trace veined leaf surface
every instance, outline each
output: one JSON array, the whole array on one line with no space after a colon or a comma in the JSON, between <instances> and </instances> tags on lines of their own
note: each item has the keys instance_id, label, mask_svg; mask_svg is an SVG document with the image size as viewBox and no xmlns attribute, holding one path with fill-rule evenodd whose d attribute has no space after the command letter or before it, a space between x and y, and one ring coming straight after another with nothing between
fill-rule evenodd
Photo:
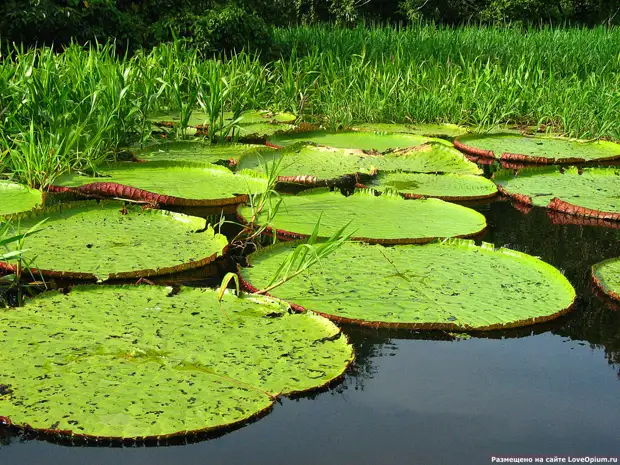
<instances>
[{"instance_id":1,"label":"veined leaf surface","mask_svg":"<svg viewBox=\"0 0 620 465\"><path fill-rule=\"evenodd\" d=\"M194 232L204 229L206 221L200 218L153 209L143 210L138 206L124 207L121 202L108 201L98 204L94 202L77 202L10 217L9 221L23 233L43 220L48 219L36 235L26 239L27 258L34 259L33 267L44 275L85 279L131 278L159 275L199 267L211 262L224 253L228 243L226 237L215 233L211 227L201 233ZM13 264L0 262L0 268L12 268ZM14 242L8 248L15 247Z\"/></svg>"},{"instance_id":2,"label":"veined leaf surface","mask_svg":"<svg viewBox=\"0 0 620 465\"><path fill-rule=\"evenodd\" d=\"M376 327L398 327L414 329L474 330L490 330L523 326L550 320L568 312L575 298L575 291L566 278L555 268L534 257L508 249L494 249L492 244L475 245L473 241L450 239L446 241L424 245L405 245L393 247L355 243L349 243L338 249L318 266L272 290L272 295L337 321ZM279 244L250 255L251 268L244 268L239 272L250 289L263 289L269 284L273 274L297 244L293 242Z\"/></svg>"},{"instance_id":3,"label":"veined leaf surface","mask_svg":"<svg viewBox=\"0 0 620 465\"><path fill-rule=\"evenodd\" d=\"M40 191L18 184L2 181L0 181L0 216L32 210L36 207L42 204L42 194Z\"/></svg>"},{"instance_id":4,"label":"veined leaf surface","mask_svg":"<svg viewBox=\"0 0 620 465\"><path fill-rule=\"evenodd\" d=\"M353 358L352 348L336 326L318 315L289 312L288 304L268 298L253 296L238 297L226 292L220 307L215 290L183 288L173 295L170 288L151 286L77 286L67 294L48 292L28 301L24 308L0 311L0 349L4 354L0 372L3 388L0 398L0 414L4 423L57 435L121 439L178 436L236 426L269 410L278 396L319 388L340 377Z\"/></svg>"},{"instance_id":5,"label":"veined leaf surface","mask_svg":"<svg viewBox=\"0 0 620 465\"><path fill-rule=\"evenodd\" d=\"M316 224L320 221L319 237L329 237L336 232L344 225L351 222L347 232L352 232L355 239L372 243L399 244L429 242L437 238L474 236L486 229L486 221L483 215L471 209L435 199L419 200L406 200L397 195L385 194L377 197L373 191L357 191L353 195L346 197L339 192L330 192L326 187L305 191L297 195L282 196L282 202L269 227L276 230L280 235L291 237L305 237L311 235ZM246 221L253 215L250 206L239 207L239 214ZM266 221L267 211L258 217L258 222Z\"/></svg>"}]
</instances>

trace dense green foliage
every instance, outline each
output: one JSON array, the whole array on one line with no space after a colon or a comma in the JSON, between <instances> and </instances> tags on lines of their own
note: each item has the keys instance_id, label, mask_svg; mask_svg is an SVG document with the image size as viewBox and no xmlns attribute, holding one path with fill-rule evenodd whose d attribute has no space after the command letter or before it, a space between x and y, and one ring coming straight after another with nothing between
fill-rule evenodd
<instances>
[{"instance_id":1,"label":"dense green foliage","mask_svg":"<svg viewBox=\"0 0 620 465\"><path fill-rule=\"evenodd\" d=\"M467 22L531 24L535 25L566 22L591 25L617 23L620 18L617 4L608 0L483 0L475 2L468 0L218 0L6 0L0 6L0 27L2 38L31 45L38 44L66 44L72 39L82 42L90 40L117 40L120 49L128 46L133 49L143 46L151 46L176 36L186 39L205 51L230 51L248 47L265 51L271 49L268 24L279 26L329 22L344 26L351 26L365 22L398 23L404 24L428 21L453 25Z\"/></svg>"},{"instance_id":2,"label":"dense green foliage","mask_svg":"<svg viewBox=\"0 0 620 465\"><path fill-rule=\"evenodd\" d=\"M153 128L148 117L162 111L179 112L178 134L182 136L193 110L200 110L214 119L224 111L259 109L293 112L306 121L322 124L330 130L366 122L445 122L489 128L502 124L544 125L573 137L620 139L620 30L612 28L578 29L547 29L524 34L516 30L495 27L446 29L418 25L406 30L383 28L344 30L311 27L275 30L275 41L299 49L295 55L266 63L256 56L241 52L226 60L205 60L198 51L179 41L126 57L114 56L113 46L71 47L58 54L47 48L11 53L0 61L0 171L12 172L15 178L31 186L46 186L62 172L95 167L123 145L147 141Z\"/></svg>"}]
</instances>

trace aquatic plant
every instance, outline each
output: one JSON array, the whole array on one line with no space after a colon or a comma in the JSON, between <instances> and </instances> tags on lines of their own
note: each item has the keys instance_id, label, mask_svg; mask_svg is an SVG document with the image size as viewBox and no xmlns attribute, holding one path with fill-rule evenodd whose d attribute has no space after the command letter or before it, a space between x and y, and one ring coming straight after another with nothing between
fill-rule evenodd
<instances>
[{"instance_id":1,"label":"aquatic plant","mask_svg":"<svg viewBox=\"0 0 620 465\"><path fill-rule=\"evenodd\" d=\"M375 327L477 331L525 326L553 319L569 311L575 298L575 291L565 277L555 268L532 256L508 249L495 249L491 243L476 247L475 242L459 239L450 239L426 245L406 245L395 247L349 243L336 250L322 266L313 268L311 274L302 275L269 293L289 302L298 309L311 310L336 321ZM298 245L294 242L279 244L259 251L249 257L252 267L240 269L240 276L249 290L262 290L270 281L282 262ZM370 265L373 273L367 273Z\"/></svg>"},{"instance_id":2,"label":"aquatic plant","mask_svg":"<svg viewBox=\"0 0 620 465\"><path fill-rule=\"evenodd\" d=\"M254 222L282 238L302 238L311 236L315 230L319 238L326 238L336 233L344 224L348 224L352 235L352 240L388 244L404 244L429 242L437 238L456 237L469 237L481 233L486 227L486 221L483 215L471 209L434 199L410 201L406 201L398 195L385 194L377 197L374 191L357 190L353 195L346 197L339 192L331 192L326 188L317 188L302 192L296 195L281 195L278 211L271 215L259 215ZM253 211L250 207L240 206L237 212L243 221L249 222Z\"/></svg>"},{"instance_id":3,"label":"aquatic plant","mask_svg":"<svg viewBox=\"0 0 620 465\"><path fill-rule=\"evenodd\" d=\"M138 278L166 274L202 266L213 261L224 254L228 244L226 237L217 233L201 218L151 209L144 209L134 205L126 206L121 202L108 201L99 203L91 202L80 202L48 208L34 212L10 216L7 221L15 227L19 224L21 230L27 230L39 224L42 219L47 219L46 225L28 245L29 256L36 257L36 273L49 277L62 277L78 279L103 280L118 278ZM0 261L0 269L14 272L18 267L9 261ZM8 251L17 251L16 243L7 243Z\"/></svg>"},{"instance_id":4,"label":"aquatic plant","mask_svg":"<svg viewBox=\"0 0 620 465\"><path fill-rule=\"evenodd\" d=\"M367 186L380 192L391 191L397 192L404 197L412 199L430 197L451 201L477 200L491 198L497 194L497 188L493 182L481 176L448 173L444 174L412 173L400 172L379 172L377 176L368 182Z\"/></svg>"},{"instance_id":5,"label":"aquatic plant","mask_svg":"<svg viewBox=\"0 0 620 465\"><path fill-rule=\"evenodd\" d=\"M592 267L592 276L595 283L606 295L616 300L620 300L620 259L616 258L613 258L597 264Z\"/></svg>"},{"instance_id":6,"label":"aquatic plant","mask_svg":"<svg viewBox=\"0 0 620 465\"><path fill-rule=\"evenodd\" d=\"M90 175L86 173L66 174L58 178L49 190L53 192L71 192L88 196L101 197L112 197L145 202L158 205L195 206L220 206L241 203L247 201L249 195L264 190L266 186L266 179L253 172L241 172L234 174L226 167L196 162L153 161L148 163L118 163L102 165L99 171Z\"/></svg>"},{"instance_id":7,"label":"aquatic plant","mask_svg":"<svg viewBox=\"0 0 620 465\"><path fill-rule=\"evenodd\" d=\"M553 168L532 168L518 171L516 177L513 170L504 170L496 172L493 178L501 192L527 205L540 206L570 214L612 220L620 220L620 202L618 202L618 192L620 192L620 171L615 168L571 168L567 169Z\"/></svg>"},{"instance_id":8,"label":"aquatic plant","mask_svg":"<svg viewBox=\"0 0 620 465\"><path fill-rule=\"evenodd\" d=\"M353 359L353 351L346 338L334 324L317 315L291 313L288 304L264 297L224 294L220 303L214 290L183 288L175 294L168 287L145 286L77 286L68 293L46 292L29 301L20 309L0 311L0 349L6 355L0 371L3 386L0 395L0 423L29 430L38 430L56 437L114 439L164 438L234 428L269 412L278 398L322 387L339 378ZM28 347L28 357L23 356L24 347Z\"/></svg>"},{"instance_id":9,"label":"aquatic plant","mask_svg":"<svg viewBox=\"0 0 620 465\"><path fill-rule=\"evenodd\" d=\"M18 184L2 181L0 181L0 216L31 210L43 203L43 198L42 193L38 190L32 189Z\"/></svg>"},{"instance_id":10,"label":"aquatic plant","mask_svg":"<svg viewBox=\"0 0 620 465\"><path fill-rule=\"evenodd\" d=\"M608 161L620 159L620 144L606 141L589 141L546 136L529 136L506 133L494 133L496 134L469 135L457 137L454 145L461 150L472 155L495 158L505 161L511 161L546 164L557 164L580 163L594 161Z\"/></svg>"}]
</instances>

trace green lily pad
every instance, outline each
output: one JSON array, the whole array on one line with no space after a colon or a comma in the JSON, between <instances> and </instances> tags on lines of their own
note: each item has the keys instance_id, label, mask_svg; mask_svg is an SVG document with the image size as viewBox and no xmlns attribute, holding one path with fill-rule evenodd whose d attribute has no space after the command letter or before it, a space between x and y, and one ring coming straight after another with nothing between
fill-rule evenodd
<instances>
[{"instance_id":1,"label":"green lily pad","mask_svg":"<svg viewBox=\"0 0 620 465\"><path fill-rule=\"evenodd\" d=\"M252 125L259 123L263 124L268 123L293 123L296 119L295 115L288 113L276 113L268 111L256 110L251 110L242 113L239 123L241 126ZM180 120L180 114L176 111L154 115L148 119L155 123L179 124ZM200 127L208 123L209 118L207 114L202 111L195 110L191 114L188 125L190 127ZM231 121L234 116L233 112L224 112L224 121Z\"/></svg>"},{"instance_id":2,"label":"green lily pad","mask_svg":"<svg viewBox=\"0 0 620 465\"><path fill-rule=\"evenodd\" d=\"M556 168L544 168L542 169L526 169L518 171L517 177L512 170L503 170L496 173L493 178L501 192L514 198L525 204L544 207L572 214L612 220L620 220L620 168L585 168L581 170L574 168L563 170Z\"/></svg>"},{"instance_id":3,"label":"green lily pad","mask_svg":"<svg viewBox=\"0 0 620 465\"><path fill-rule=\"evenodd\" d=\"M60 176L49 190L55 192L75 192L79 194L120 198L139 201L153 202L162 205L195 206L219 206L247 202L247 196L264 190L267 184L266 178L251 172L234 174L224 167L201 163L157 161L146 163L113 163L101 168L98 176L89 176L72 173Z\"/></svg>"},{"instance_id":4,"label":"green lily pad","mask_svg":"<svg viewBox=\"0 0 620 465\"><path fill-rule=\"evenodd\" d=\"M247 152L239 160L238 168L264 172L265 166L271 166L275 160L280 160L280 181L313 185L326 185L338 183L344 176L372 176L379 170L391 171L396 170L411 172L426 172L431 173L442 172L480 174L481 171L476 164L471 162L462 154L455 149L441 144L427 143L412 149L405 149L381 155L368 154L355 149L339 149L300 143L277 150L266 148Z\"/></svg>"},{"instance_id":5,"label":"green lily pad","mask_svg":"<svg viewBox=\"0 0 620 465\"><path fill-rule=\"evenodd\" d=\"M385 194L377 197L373 191L356 190L355 194L345 197L339 192L330 192L326 187L303 192L294 196L282 196L282 203L269 226L281 235L291 237L305 237L311 235L316 224L320 220L319 237L328 237L336 232L344 225L351 221L349 229L357 240L373 243L393 244L422 243L445 237L468 237L478 234L486 228L486 218L476 211L457 205L435 199L406 201L397 195ZM239 214L246 222L252 215L251 207L239 207ZM265 215L259 215L258 223L266 221Z\"/></svg>"},{"instance_id":6,"label":"green lily pad","mask_svg":"<svg viewBox=\"0 0 620 465\"><path fill-rule=\"evenodd\" d=\"M142 210L138 205L125 208L121 202L108 201L97 204L93 202L79 202L12 216L9 220L24 233L44 219L48 218L41 230L25 241L26 257L34 260L33 267L45 276L87 279L105 279L144 277L166 274L203 266L213 261L224 253L228 243L225 236L218 234L210 227L203 233L194 233L206 227L204 219L152 209ZM0 268L12 269L13 264L0 262Z\"/></svg>"},{"instance_id":7,"label":"green lily pad","mask_svg":"<svg viewBox=\"0 0 620 465\"><path fill-rule=\"evenodd\" d=\"M362 131L396 133L407 133L430 137L436 137L452 139L456 137L467 133L467 128L453 124L429 123L403 124L383 123L364 123L359 125L355 125L353 129Z\"/></svg>"},{"instance_id":8,"label":"green lily pad","mask_svg":"<svg viewBox=\"0 0 620 465\"><path fill-rule=\"evenodd\" d=\"M312 145L297 144L277 151L269 148L248 152L241 157L238 164L238 169L264 173L265 167L270 167L275 163L279 163L279 182L285 182L314 185L325 185L339 182L343 177L359 174L374 174L375 169L373 165L378 156L367 155L360 151L319 147Z\"/></svg>"},{"instance_id":9,"label":"green lily pad","mask_svg":"<svg viewBox=\"0 0 620 465\"><path fill-rule=\"evenodd\" d=\"M310 131L306 132L302 131L294 131L275 135L269 138L269 143L278 146L288 146L300 142L311 143L334 148L363 150L370 151L385 152L391 149L397 149L418 146L433 140L440 143L447 143L440 139L433 139L419 135L398 133L393 134L383 133L375 133L360 131L326 132L328 131Z\"/></svg>"},{"instance_id":10,"label":"green lily pad","mask_svg":"<svg viewBox=\"0 0 620 465\"><path fill-rule=\"evenodd\" d=\"M316 315L290 312L287 304L264 297L251 296L237 297L227 292L220 306L215 290L183 288L173 295L170 288L151 286L78 286L67 294L47 292L29 301L22 309L0 311L0 349L2 353L0 407L1 420L6 424L60 436L114 439L166 438L235 427L269 411L278 397L321 387L342 375L353 358L352 348L334 324Z\"/></svg>"},{"instance_id":11,"label":"green lily pad","mask_svg":"<svg viewBox=\"0 0 620 465\"><path fill-rule=\"evenodd\" d=\"M413 148L408 148L390 152L380 157L368 158L369 162L380 171L396 171L426 173L482 174L482 170L477 165L466 158L461 152L450 146L434 142L429 142Z\"/></svg>"},{"instance_id":12,"label":"green lily pad","mask_svg":"<svg viewBox=\"0 0 620 465\"><path fill-rule=\"evenodd\" d=\"M21 185L4 181L0 181L0 216L31 210L43 203L42 194L40 191Z\"/></svg>"},{"instance_id":13,"label":"green lily pad","mask_svg":"<svg viewBox=\"0 0 620 465\"><path fill-rule=\"evenodd\" d=\"M396 191L407 198L432 197L452 201L473 200L490 198L497 194L497 187L493 182L481 176L456 174L437 174L390 172L381 172L370 181L368 186L378 191Z\"/></svg>"},{"instance_id":14,"label":"green lily pad","mask_svg":"<svg viewBox=\"0 0 620 465\"><path fill-rule=\"evenodd\" d=\"M239 140L243 140L258 141L262 142L272 135L282 133L293 130L296 126L292 125L279 123L280 124L268 123L253 123L251 124L241 125L238 131Z\"/></svg>"},{"instance_id":15,"label":"green lily pad","mask_svg":"<svg viewBox=\"0 0 620 465\"><path fill-rule=\"evenodd\" d=\"M614 258L602 262L593 266L592 269L592 273L593 279L596 284L605 294L614 299L620 300L620 258Z\"/></svg>"},{"instance_id":16,"label":"green lily pad","mask_svg":"<svg viewBox=\"0 0 620 465\"><path fill-rule=\"evenodd\" d=\"M335 321L378 327L398 327L416 329L469 330L491 330L525 326L553 319L567 312L574 303L575 291L565 277L554 267L534 257L508 249L494 249L492 244L475 245L473 241L450 239L446 241L424 245L406 245L394 247L356 243L348 243L338 249L318 266L274 289L272 295L323 315ZM293 242L279 244L250 255L250 262L254 267L241 269L240 273L249 289L263 289L270 283L272 276L297 244Z\"/></svg>"},{"instance_id":17,"label":"green lily pad","mask_svg":"<svg viewBox=\"0 0 620 465\"><path fill-rule=\"evenodd\" d=\"M506 161L514 161L549 164L558 163L576 163L592 161L599 161L620 159L620 144L604 141L587 141L547 136L526 136L508 133L498 133L496 134L485 134L467 135L459 137L455 140L455 146L464 152L474 155L492 157Z\"/></svg>"},{"instance_id":18,"label":"green lily pad","mask_svg":"<svg viewBox=\"0 0 620 465\"><path fill-rule=\"evenodd\" d=\"M261 145L228 143L220 144L214 144L198 141L176 141L172 142L165 142L152 145L146 147L141 150L137 150L133 153L137 159L144 161L163 161L208 163L227 162L232 159L237 160L243 154L253 149L260 148Z\"/></svg>"}]
</instances>

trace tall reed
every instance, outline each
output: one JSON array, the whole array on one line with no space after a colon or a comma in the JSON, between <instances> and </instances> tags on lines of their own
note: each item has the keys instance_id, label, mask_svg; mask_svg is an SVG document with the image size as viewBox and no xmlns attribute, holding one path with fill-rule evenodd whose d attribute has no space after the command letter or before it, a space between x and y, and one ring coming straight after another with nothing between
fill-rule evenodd
<instances>
[{"instance_id":1,"label":"tall reed","mask_svg":"<svg viewBox=\"0 0 620 465\"><path fill-rule=\"evenodd\" d=\"M361 122L445 122L469 125L484 130L503 124L543 125L573 137L620 139L620 30L616 28L523 30L491 27L464 27L453 29L430 26L415 26L405 29L388 27L345 29L306 27L275 29L274 40L287 56L267 64L258 56L246 52L219 59L205 59L179 41L129 56L115 56L115 45L71 46L58 55L48 48L4 50L0 56L0 173L39 188L51 184L57 175L70 170L93 169L104 160L113 159L120 146L148 141L153 129L148 117L161 112L173 112L180 116L177 135L184 138L189 117L199 109L207 115L205 123L220 130L210 132L214 143L235 129L221 118L224 110L238 115L247 108L292 111L302 119L333 129Z\"/></svg>"}]
</instances>

